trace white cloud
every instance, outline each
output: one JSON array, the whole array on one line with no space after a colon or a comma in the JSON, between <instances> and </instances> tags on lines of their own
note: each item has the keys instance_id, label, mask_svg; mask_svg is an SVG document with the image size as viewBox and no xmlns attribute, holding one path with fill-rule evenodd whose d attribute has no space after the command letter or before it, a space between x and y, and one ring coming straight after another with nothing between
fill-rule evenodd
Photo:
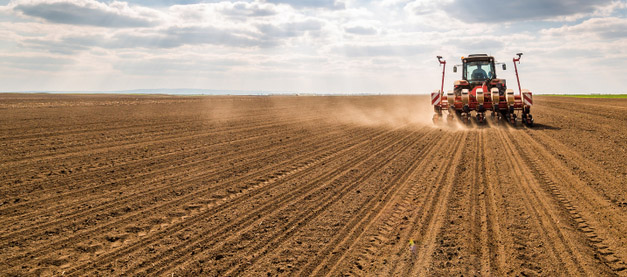
<instances>
[{"instance_id":1,"label":"white cloud","mask_svg":"<svg viewBox=\"0 0 627 277\"><path fill-rule=\"evenodd\" d=\"M459 57L472 53L487 53L510 64L514 52L525 52L521 69L521 82L534 91L553 92L562 88L566 92L583 92L590 87L582 83L585 68L594 68L596 80L607 90L623 88L616 81L626 74L627 52L627 22L625 1L595 0L569 7L566 0L549 2L535 0L522 7L513 2L482 0L478 4L465 0L394 0L374 1L356 0L336 1L241 0L237 1L215 0L107 1L85 0L16 0L0 8L0 48L4 52L0 66L0 80L8 90L55 90L122 89L195 86L210 89L273 90L315 92L428 92L439 85L437 55L443 55L452 64L459 63ZM498 74L514 83L512 70ZM446 83L458 76L452 74L450 65ZM26 82L35 75L39 82Z\"/></svg>"},{"instance_id":2,"label":"white cloud","mask_svg":"<svg viewBox=\"0 0 627 277\"><path fill-rule=\"evenodd\" d=\"M552 18L584 14L592 14L608 6L613 4L613 0L554 0L550 1L540 0L513 1L491 0L457 0L446 5L444 8L447 12L465 22L492 22L497 23L501 22L552 19Z\"/></svg>"},{"instance_id":3,"label":"white cloud","mask_svg":"<svg viewBox=\"0 0 627 277\"><path fill-rule=\"evenodd\" d=\"M627 18L609 17L602 18L593 18L586 20L579 24L575 25L565 25L561 27L542 30L541 33L547 35L555 37L566 37L564 36L580 38L584 40L589 40L592 38L608 40L621 39L627 38Z\"/></svg>"},{"instance_id":4,"label":"white cloud","mask_svg":"<svg viewBox=\"0 0 627 277\"><path fill-rule=\"evenodd\" d=\"M352 25L354 26L347 26L343 29L348 33L359 35L374 35L378 33L378 32L374 27L368 26Z\"/></svg>"},{"instance_id":5,"label":"white cloud","mask_svg":"<svg viewBox=\"0 0 627 277\"><path fill-rule=\"evenodd\" d=\"M0 57L0 64L6 66L18 69L29 71L55 71L62 70L66 66L75 63L74 59L66 58L59 58L47 56L39 55L27 55L13 56L5 55Z\"/></svg>"},{"instance_id":6,"label":"white cloud","mask_svg":"<svg viewBox=\"0 0 627 277\"><path fill-rule=\"evenodd\" d=\"M451 2L451 1L428 0L416 0L409 3L404 8L415 14L420 15L432 14L432 13L440 11L442 7Z\"/></svg>"},{"instance_id":7,"label":"white cloud","mask_svg":"<svg viewBox=\"0 0 627 277\"><path fill-rule=\"evenodd\" d=\"M269 3L282 4L287 4L296 8L315 8L336 9L341 9L345 8L345 3L341 1L335 0L265 0Z\"/></svg>"},{"instance_id":8,"label":"white cloud","mask_svg":"<svg viewBox=\"0 0 627 277\"><path fill-rule=\"evenodd\" d=\"M42 19L48 22L75 25L86 25L104 27L148 27L156 25L159 18L155 18L159 13L145 8L131 8L126 2L113 2L109 5L92 0L20 0L12 2L10 5L14 11L26 16Z\"/></svg>"},{"instance_id":9,"label":"white cloud","mask_svg":"<svg viewBox=\"0 0 627 277\"><path fill-rule=\"evenodd\" d=\"M338 47L334 50L338 53L340 53L348 57L378 57L401 56L405 57L419 55L433 50L433 46L424 44L404 45L378 44L380 45L349 45Z\"/></svg>"}]
</instances>

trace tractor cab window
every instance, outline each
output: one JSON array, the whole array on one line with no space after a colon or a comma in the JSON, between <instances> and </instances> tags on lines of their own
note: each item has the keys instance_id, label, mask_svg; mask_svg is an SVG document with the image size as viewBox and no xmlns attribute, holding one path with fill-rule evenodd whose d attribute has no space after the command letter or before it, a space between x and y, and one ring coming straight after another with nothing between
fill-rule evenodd
<instances>
[{"instance_id":1,"label":"tractor cab window","mask_svg":"<svg viewBox=\"0 0 627 277\"><path fill-rule=\"evenodd\" d=\"M465 70L466 77L465 79L469 81L485 81L486 79L490 79L494 78L493 70L490 61L474 61L472 62L467 62Z\"/></svg>"}]
</instances>

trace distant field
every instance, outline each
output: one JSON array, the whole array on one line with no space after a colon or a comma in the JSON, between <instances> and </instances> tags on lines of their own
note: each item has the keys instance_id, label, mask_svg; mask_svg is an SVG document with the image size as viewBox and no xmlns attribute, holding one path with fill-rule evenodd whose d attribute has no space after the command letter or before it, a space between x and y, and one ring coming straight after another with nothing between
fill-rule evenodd
<instances>
[{"instance_id":1,"label":"distant field","mask_svg":"<svg viewBox=\"0 0 627 277\"><path fill-rule=\"evenodd\" d=\"M589 94L585 95L563 94L550 94L544 96L561 96L566 97L585 98L627 98L627 94L623 94L605 95L593 95Z\"/></svg>"}]
</instances>

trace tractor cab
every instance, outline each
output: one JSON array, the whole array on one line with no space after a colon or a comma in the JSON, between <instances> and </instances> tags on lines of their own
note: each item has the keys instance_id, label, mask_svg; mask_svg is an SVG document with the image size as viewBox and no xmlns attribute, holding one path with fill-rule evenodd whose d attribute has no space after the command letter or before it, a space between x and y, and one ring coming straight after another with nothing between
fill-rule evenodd
<instances>
[{"instance_id":1,"label":"tractor cab","mask_svg":"<svg viewBox=\"0 0 627 277\"><path fill-rule=\"evenodd\" d=\"M453 66L453 72L457 72L457 67L462 66L462 76L461 80L456 81L454 85L454 94L458 96L461 95L463 89L469 89L471 95L475 96L475 88L482 87L484 91L491 91L492 88L498 88L500 96L505 93L506 83L504 79L498 79L496 72L496 64L502 64L502 69L505 70L506 68L505 64L500 63L496 63L494 57L483 54L471 54L467 57L461 57L462 64Z\"/></svg>"},{"instance_id":2,"label":"tractor cab","mask_svg":"<svg viewBox=\"0 0 627 277\"><path fill-rule=\"evenodd\" d=\"M493 79L496 79L495 63L494 58L485 54L472 54L467 57L462 57L462 79L473 84L480 84ZM457 72L457 66L454 67L454 72Z\"/></svg>"}]
</instances>

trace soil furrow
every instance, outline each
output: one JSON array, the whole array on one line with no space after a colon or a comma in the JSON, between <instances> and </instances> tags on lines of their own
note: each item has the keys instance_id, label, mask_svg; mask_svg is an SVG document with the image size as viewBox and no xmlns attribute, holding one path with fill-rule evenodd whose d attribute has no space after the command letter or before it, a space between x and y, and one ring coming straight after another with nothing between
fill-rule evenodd
<instances>
[{"instance_id":1,"label":"soil furrow","mask_svg":"<svg viewBox=\"0 0 627 277\"><path fill-rule=\"evenodd\" d=\"M477 141L478 144L476 168L477 176L473 185L474 190L472 195L476 210L473 221L474 224L475 242L479 244L475 246L475 251L477 254L475 265L476 266L475 271L485 275L499 273L490 271L494 268L491 252L490 254L490 245L495 242L490 241L490 234L488 230L493 229L488 225L492 223L488 219L488 211L486 197L486 186L487 181L486 174L486 164L484 154L485 143L484 130L479 130Z\"/></svg>"},{"instance_id":2,"label":"soil furrow","mask_svg":"<svg viewBox=\"0 0 627 277\"><path fill-rule=\"evenodd\" d=\"M572 243L572 234L566 234L562 231L566 228L558 226L560 210L556 210L555 202L542 191L531 173L525 165L521 163L522 159L511 138L511 131L499 130L499 134L504 147L509 150L512 154L507 156L507 160L511 167L513 175L518 177L520 188L526 197L522 198L528 211L532 215L531 222L534 226L541 233L541 238L549 248L551 254L558 263L562 264L567 271L561 273L571 275L590 275L591 272L581 260L581 254L577 252L577 248Z\"/></svg>"},{"instance_id":3,"label":"soil furrow","mask_svg":"<svg viewBox=\"0 0 627 277\"><path fill-rule=\"evenodd\" d=\"M440 214L441 219L434 219L436 224L432 228L438 228L435 234L430 234L427 230L424 236L435 236L435 238L423 241L423 244L433 243L435 245L427 247L423 252L415 251L416 260L413 265L422 271L414 272L416 269L412 267L405 268L404 274L429 275L479 275L480 265L478 258L479 252L477 243L480 243L478 229L475 224L478 203L475 202L478 188L476 186L481 174L478 170L480 146L478 131L471 131L462 143L464 148L462 155L454 172L450 194L446 199L445 210Z\"/></svg>"},{"instance_id":4,"label":"soil furrow","mask_svg":"<svg viewBox=\"0 0 627 277\"><path fill-rule=\"evenodd\" d=\"M572 181L578 180L576 183L585 182L588 187L592 187L598 191L598 195L603 197L609 202L617 206L626 201L627 201L627 190L623 190L627 183L626 179L616 176L620 174L612 173L601 167L597 164L582 156L582 151L578 148L570 147L561 143L556 139L541 133L533 132L523 132L521 135L526 137L529 141L535 144L534 148L546 153L547 161L554 163L559 162L558 164L573 175L579 177Z\"/></svg>"},{"instance_id":5,"label":"soil furrow","mask_svg":"<svg viewBox=\"0 0 627 277\"><path fill-rule=\"evenodd\" d=\"M407 276L414 275L415 270L423 270L417 274L424 273L428 265L431 261L436 244L435 239L437 234L443 223L452 192L455 180L460 174L461 167L458 166L468 148L464 144L469 133L464 132L458 142L457 149L453 151L452 165L456 166L453 176L447 175L442 177L438 183L444 183L440 197L433 202L427 216L420 226L419 232L414 234L410 237L415 237L417 242L417 247L415 260L401 268L401 275ZM409 254L407 251L402 254ZM414 260L414 257L409 258Z\"/></svg>"},{"instance_id":6,"label":"soil furrow","mask_svg":"<svg viewBox=\"0 0 627 277\"><path fill-rule=\"evenodd\" d=\"M396 252L390 268L386 269L388 275L403 274L396 271L400 270L408 273L414 261L416 254L424 252L424 250L431 243L430 238L425 234L432 228L432 223L434 219L441 216L443 206L447 203L451 186L445 182L451 178L450 170L458 165L461 154L465 148L461 146L467 135L467 132L460 132L451 143L454 148L450 153L453 153L453 161L445 162L440 175L436 176L431 184L434 188L434 194L424 201L421 208L417 209L416 214L412 214L412 222L407 230L398 235L398 244L394 246ZM415 241L416 250L412 251L408 250L407 246L410 239ZM448 153L442 153L446 157Z\"/></svg>"},{"instance_id":7,"label":"soil furrow","mask_svg":"<svg viewBox=\"0 0 627 277\"><path fill-rule=\"evenodd\" d=\"M134 129L138 129L148 127L153 127L161 129L168 126L187 125L194 123L201 123L206 122L206 119L180 120L174 120L166 121L160 120L157 125L152 119L146 119L151 123L122 125L118 122L127 122L123 120L116 122L108 122L104 124L101 122L80 122L80 124L75 123L64 125L46 125L46 129L56 129L57 131L51 132L29 133L24 133L22 128L17 128L10 130L0 130L1 134L22 133L17 136L8 136L0 135L0 141L6 141L19 140L20 143L24 143L30 140L39 141L43 138L49 139L61 136L72 135L85 135L91 133L101 133L103 132L110 133L114 131L122 131L127 132ZM246 119L252 117L273 115L275 111L265 109L261 109L255 113L254 111L247 112L247 115L228 116L220 119L224 121L234 121L238 119Z\"/></svg>"},{"instance_id":8,"label":"soil furrow","mask_svg":"<svg viewBox=\"0 0 627 277\"><path fill-rule=\"evenodd\" d=\"M79 203L63 202L64 205L77 207L68 213L60 213L65 210L53 204L49 205L45 205L44 209L39 208L34 212L41 220L31 222L31 226L23 226L24 228L20 230L15 230L5 235L0 236L0 240L15 236L18 232L23 234L26 232L32 235L36 235L31 232L33 228L42 229L62 221L67 221L73 218L79 218L83 215L89 214L93 214L98 211L109 210L114 207L125 205L125 200L139 201L139 197L145 197L146 195L158 193L172 186L173 185L165 182L161 185L155 186L145 186L146 190L140 190L133 194L128 194L122 197L119 197L121 191L127 187L115 188L106 184L101 186L106 187L101 194L93 192L99 187L88 188L83 191L72 193L76 195L90 191L94 198L83 198ZM230 168L217 168L208 171L203 166L203 164L217 160L224 161L228 161L235 158L249 162L265 159L269 157L262 155L268 153L274 155L281 153L274 148L287 149L282 152L290 152L289 146L301 147L320 140L305 136L303 141L296 140L288 145L276 145L273 147L261 146L259 149L251 148L251 150L260 150L249 157L244 157L239 153L233 153L232 155L216 156L208 159L198 160L185 164L180 164L176 167L170 167L166 170L177 172L177 168L187 167L194 165L200 165L196 171L189 168L178 174L186 176L181 177L169 174L164 177L158 177L165 180L175 178L182 182L189 180L197 180L199 176L209 176L213 174L218 175L231 170ZM53 216L59 220L51 221L41 212L46 211L56 212L57 213ZM129 182L134 186L141 185L145 178L136 175L138 182ZM110 201L95 203L90 203L90 201L97 201L103 199L113 199ZM159 182L159 178L146 180L152 183ZM247 167L241 163L233 163L232 166ZM58 199L68 197L68 195L61 195ZM160 172L158 171L154 174L162 174L168 172ZM116 182L111 184L117 184L122 185L122 183ZM42 222L46 225L37 225ZM178 185L178 189L184 186ZM95 207L86 209L83 207ZM30 216L33 214L28 214L23 216ZM192 174L197 171L196 175Z\"/></svg>"},{"instance_id":9,"label":"soil furrow","mask_svg":"<svg viewBox=\"0 0 627 277\"><path fill-rule=\"evenodd\" d=\"M354 216L353 222L349 223L341 232L338 232L334 242L329 244L323 251L317 253L314 259L311 259L303 268L299 273L309 275L333 275L333 272L346 256L357 244L365 241L362 237L378 220L386 209L390 207L394 200L396 200L399 192L405 191L407 187L411 185L409 181L419 168L426 166L425 158L434 152L436 142L441 142L441 137L437 137L432 139L426 144L421 147L418 155L412 155L408 162L409 166L405 168L388 183L388 186L381 190L377 196L369 199L368 205L362 205L362 209L360 214Z\"/></svg>"},{"instance_id":10,"label":"soil furrow","mask_svg":"<svg viewBox=\"0 0 627 277\"><path fill-rule=\"evenodd\" d=\"M620 235L626 233L617 222L625 222L626 218L609 200L604 199L589 187L583 186L577 178L557 160L538 142L527 136L530 143L524 146L530 148L526 151L522 151L523 157L527 164L531 166L535 176L539 177L547 187L547 191L558 201L563 209L567 210L571 218L573 226L585 236L596 252L596 258L617 273L626 274L626 264L625 253L616 250L621 248L621 240L625 237ZM550 163L552 170L547 170L547 163ZM594 218L593 213L603 216ZM533 151L534 155L530 155L528 151ZM594 202L596 206L589 205Z\"/></svg>"},{"instance_id":11,"label":"soil furrow","mask_svg":"<svg viewBox=\"0 0 627 277\"><path fill-rule=\"evenodd\" d=\"M97 132L91 135L92 131L74 134L67 137L40 137L32 141L20 141L20 143L3 143L9 146L2 150L7 153L7 157L14 157L14 159L3 161L6 162L16 162L26 159L33 159L53 155L66 154L82 148L97 148L103 145L128 141L147 138L179 134L192 131L212 130L213 134L219 131L227 131L230 129L240 129L253 126L259 126L266 122L270 121L271 117L258 116L254 121L232 121L228 119L222 124L213 124L210 126L202 119L198 119L168 124L154 124L147 128L137 130L131 129L124 132ZM305 116L304 113L299 119L316 118L316 115ZM292 118L286 117L284 120L289 118L289 121L296 121Z\"/></svg>"},{"instance_id":12,"label":"soil furrow","mask_svg":"<svg viewBox=\"0 0 627 277\"><path fill-rule=\"evenodd\" d=\"M143 146L144 147L160 143L167 144L175 143L182 140L195 139L201 138L210 135L215 136L221 134L225 134L231 130L224 130L222 131L196 134L191 134L186 136L182 136L178 133L166 136L160 136L159 139L155 139L149 136L144 139L123 141L124 142L105 143L101 145L93 145L82 147L77 147L66 153L45 154L28 157L20 157L20 159L12 161L5 161L4 164L7 168L21 167L28 163L40 163L45 161L62 159L70 157L92 155L106 153L117 150ZM245 129L250 128L246 131L252 131L259 129L267 128L273 126L277 126L277 124L273 122L262 126L246 127L242 128L238 127L234 129ZM311 121L315 119L308 119L297 121L301 124Z\"/></svg>"},{"instance_id":13,"label":"soil furrow","mask_svg":"<svg viewBox=\"0 0 627 277\"><path fill-rule=\"evenodd\" d=\"M340 225L327 223L321 223L317 226L316 222L323 221L325 217L339 218L343 215L334 215L334 212L340 202L343 208L350 206L350 202L357 197L352 196L354 192L359 191L359 195L368 193L369 188L363 186L368 180L383 175L385 170L393 163L397 162L398 157L406 152L410 147L416 143L416 136L406 144L398 146L399 150L397 149L390 151L385 160L380 162L373 162L374 167L362 170L362 174L356 174L356 180L349 179L339 184L349 183L349 186L342 187L343 193L337 193L332 192L326 193L336 198L325 202L324 210L317 208L315 213L311 215L296 216L298 224L293 224L294 227L287 232L280 235L272 235L274 238L270 242L254 247L258 252L274 253L290 251L298 252L316 239L312 234L308 233L309 229L318 226L324 226L331 229L325 231L330 233L325 239L330 239L340 234L340 230L331 230ZM266 261L276 259L276 255L269 255L261 261L256 254L254 258L229 269L226 274L240 275L245 271L255 266L265 268ZM370 211L370 204L361 202L357 209L362 209L358 212ZM311 261L311 257L303 256L293 260L294 265L307 260ZM387 187L381 187L379 193L387 191ZM377 196L368 197L368 201L373 201ZM425 138L424 134L417 139L421 140ZM356 210L351 212L352 216L359 211ZM363 218L359 214L352 218ZM352 227L352 222L347 225Z\"/></svg>"},{"instance_id":14,"label":"soil furrow","mask_svg":"<svg viewBox=\"0 0 627 277\"><path fill-rule=\"evenodd\" d=\"M443 151L434 152L434 157L438 157L435 162L429 160L432 166L430 172L415 181L414 189L410 191L408 197L401 205L397 205L388 220L382 223L377 235L376 239L379 250L374 250L372 247L368 248L369 252L365 255L359 256L360 260L354 262L360 276L364 272L377 272L377 274L381 274L394 271L400 262L405 242L410 240L413 231L417 226L419 220L424 216L426 216L425 209L428 205L433 205L433 201L439 197L442 187L439 183L442 179L442 176L446 175L450 169L450 163L443 159ZM453 137L449 135L447 139L441 141L441 145L448 146L458 139L459 135ZM376 257L386 256L387 258L381 261ZM422 188L426 188L426 192L422 193ZM428 184L421 184L424 182L428 182Z\"/></svg>"},{"instance_id":15,"label":"soil furrow","mask_svg":"<svg viewBox=\"0 0 627 277\"><path fill-rule=\"evenodd\" d=\"M98 191L106 191L108 194L118 192L112 188L126 184L134 184L138 181L150 179L153 183L158 179L166 179L176 177L176 175L168 174L168 171L177 171L183 168L187 170L181 173L189 174L191 170L190 166L202 164L212 160L226 160L233 157L241 156L238 150L229 153L223 154L227 148L225 146L237 145L238 148L249 148L256 151L269 152L278 147L285 148L291 145L313 141L313 138L309 135L309 131L314 132L320 132L324 129L312 129L292 137L291 136L288 144L282 143L275 143L271 140L264 139L273 134L250 137L208 145L202 148L186 149L182 151L172 152L174 156L167 155L164 160L157 163L160 160L149 159L147 164L143 164L138 161L136 167L138 171L148 167L150 170L115 179L105 179L104 177L98 185L90 184L91 178L81 178L86 181L74 185L71 190L65 193L61 190L54 191L54 195L48 196L53 193L45 193L42 198L37 199L32 196L26 203L18 203L14 205L6 205L7 207L0 210L0 214L10 214L14 216L19 216L19 209L37 210L33 212L40 212L41 208L34 205L44 206L40 203L48 202L79 195L88 192L96 198L101 197L96 195ZM322 132L326 135L342 134L342 130L332 132ZM166 162L169 160L178 160L177 164L174 166ZM123 168L128 171L136 171L127 165ZM198 152L203 149L208 149L217 147L211 152L206 151ZM54 208L45 204L45 210ZM250 142L239 146L238 142ZM95 172L96 176L107 172ZM83 198L80 203L90 200ZM238 160L248 160L249 158L241 158ZM233 167L235 163L231 162ZM302 141L299 139L307 139ZM23 195L20 197L27 197Z\"/></svg>"},{"instance_id":16,"label":"soil furrow","mask_svg":"<svg viewBox=\"0 0 627 277\"><path fill-rule=\"evenodd\" d=\"M432 125L433 108L427 96L235 96L187 97L148 95L90 95L0 94L0 255L0 276L144 276L148 275L187 276L284 276L288 275L341 276L627 276L627 130L627 99L583 99L534 95L534 127L502 122Z\"/></svg>"},{"instance_id":17,"label":"soil furrow","mask_svg":"<svg viewBox=\"0 0 627 277\"><path fill-rule=\"evenodd\" d=\"M218 212L234 206L245 200L250 201L251 197L245 197L251 194L261 195L273 188L279 187L281 183L273 182L264 184L258 188L253 188L253 190L244 192L239 194L232 199L224 199L223 203L218 203L199 214L195 215L191 218L181 221L181 224L171 227L164 231L168 234L177 233L182 230L184 231L205 219L200 215L214 215ZM232 225L237 226L245 222L258 219L258 215L263 214L259 211L273 210L277 203L276 199L271 198L270 200L276 200L269 203L260 203L256 206L261 206L250 211L250 213L237 216L241 219L231 225L211 224L214 226L219 226L217 229L214 227L206 231L207 235L198 238L212 241L216 233L223 235L231 233ZM315 164L319 164L336 156L341 157L338 153L343 153L355 149L369 141L369 140L360 143L351 145L345 148L338 148L339 152L330 153L325 157L320 157L313 159L311 163L304 167L296 173L287 177L298 180L299 176L308 174L304 169L313 168ZM282 194L278 200L286 201L300 195L304 192L310 190L306 187L304 187L286 194ZM315 186L327 178L331 178L346 169L341 167L329 173L323 172L324 175L315 182ZM123 252L126 256L128 251L131 253L143 249L136 244ZM367 153L361 155L356 158L350 159L356 161L362 159L372 153ZM121 253L112 253L113 255L106 260L113 260L120 256ZM166 235L162 232L151 236L157 239ZM380 134L373 137L373 141L386 134ZM187 249L189 244L179 245L179 248L184 247ZM141 244L151 243L144 240ZM160 254L164 255L169 252ZM214 233L214 235L209 234Z\"/></svg>"},{"instance_id":18,"label":"soil furrow","mask_svg":"<svg viewBox=\"0 0 627 277\"><path fill-rule=\"evenodd\" d=\"M481 273L484 274L501 276L505 274L506 263L505 260L506 254L502 236L500 213L496 201L498 196L493 184L496 183L489 177L495 177L499 171L492 171L486 161L486 157L492 144L486 144L486 141L491 142L491 136L486 136L487 131L482 131L480 140L481 146L479 150L481 154L481 163L478 169L483 171L482 189L481 196L482 197L481 208L483 212L481 220L481 234L482 256Z\"/></svg>"},{"instance_id":19,"label":"soil furrow","mask_svg":"<svg viewBox=\"0 0 627 277\"><path fill-rule=\"evenodd\" d=\"M159 201L157 205L149 204L146 208L124 213L117 219L113 221L108 220L107 224L96 226L76 232L71 236L58 241L50 242L49 240L43 248L33 253L27 253L8 260L9 261L18 262L14 259L22 259L37 254L36 257L50 252L54 249L53 245L61 246L71 241L76 242L75 237L83 237L87 234L92 234L97 231L102 232L110 229L117 225L119 225L123 222L128 222L137 217L159 209L168 209L174 207L174 203L185 203L185 201L198 194L212 191L213 188L220 186L225 186L228 184L237 184L239 181L245 184L251 181L245 181L247 177L254 179L260 179L253 177L255 174L262 173L269 168L283 164L297 163L296 161L303 158L307 158L312 153L304 153L289 160L284 161L277 164L270 164L265 167L242 176L235 176L235 179L229 180L215 184L210 187L197 191L191 190L192 193L184 194L181 196L175 194L171 200L163 201L164 200ZM333 145L325 148L319 149L322 151L333 148ZM118 209L124 209L124 207L118 207ZM135 199L128 198L129 201Z\"/></svg>"},{"instance_id":20,"label":"soil furrow","mask_svg":"<svg viewBox=\"0 0 627 277\"><path fill-rule=\"evenodd\" d=\"M242 235L232 236L226 239L221 239L221 244L229 248L246 246L252 258L244 261L238 261L238 266L229 268L219 274L232 275L240 275L243 270L256 263L260 253L271 253L287 239L291 237L308 223L320 216L334 204L344 197L366 179L375 174L379 168L393 161L396 156L413 144L414 139L411 134L400 139L386 143L385 148L374 153L340 174L332 174L332 179L311 182L326 184L321 188L305 190L308 195L304 196L300 195L292 202L282 205L283 209L275 208L271 214L276 214L280 219L282 214L291 217L283 227L280 222L273 227L280 232L271 232L268 240L257 237L253 242L246 242L246 233L250 232L250 226L255 226L254 222L249 224L249 228L237 232ZM349 177L356 168L366 166L370 167L359 171L367 173L361 175L357 175L355 180ZM303 209L300 204L305 201L316 205L308 209ZM331 186L335 183L343 184L347 183L351 185ZM268 221L267 217L254 221ZM217 252L231 252L223 249ZM343 179L347 179L347 182L339 182ZM158 270L159 274L164 272ZM228 265L228 260L224 261Z\"/></svg>"},{"instance_id":21,"label":"soil furrow","mask_svg":"<svg viewBox=\"0 0 627 277\"><path fill-rule=\"evenodd\" d=\"M397 243L400 238L397 234L397 240L392 239L394 230L402 231L410 218L410 210L414 203L419 198L417 194L423 194L425 200L421 200L422 204L431 194L434 190L435 186L425 186L428 192L422 193L423 186L419 184L419 179L424 178L423 176L431 174L435 171L438 175L444 173L441 169L444 168L443 164L435 163L427 157L432 157L442 153L448 145L453 137L446 135L436 141L438 142L425 147L428 151L423 151L416 159L420 161L418 168L419 172L409 176L405 186L399 192L399 198L388 203L386 207L382 208L377 218L373 219L368 231L364 231L364 238L352 240L351 248L340 257L333 268L329 269L329 275L344 275L347 272L354 274L361 275L368 272L378 272L376 263L379 257L386 255L384 251L384 246L391 243L393 245ZM337 271L343 271L341 274ZM353 247L357 245L361 247ZM336 251L341 251L341 248Z\"/></svg>"}]
</instances>

